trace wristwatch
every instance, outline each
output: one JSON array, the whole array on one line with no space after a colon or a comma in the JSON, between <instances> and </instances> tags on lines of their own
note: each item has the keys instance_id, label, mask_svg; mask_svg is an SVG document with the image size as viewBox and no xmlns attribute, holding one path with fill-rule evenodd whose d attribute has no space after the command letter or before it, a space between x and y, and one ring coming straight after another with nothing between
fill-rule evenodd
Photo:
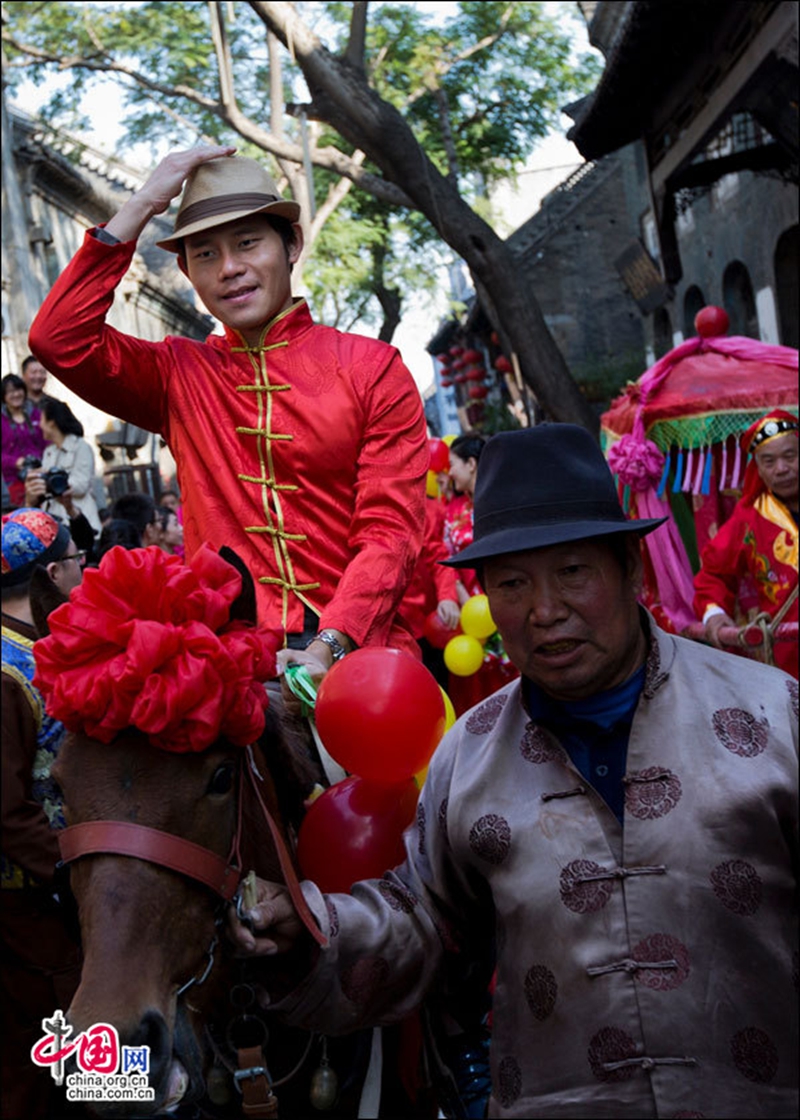
<instances>
[{"instance_id":1,"label":"wristwatch","mask_svg":"<svg viewBox=\"0 0 800 1120\"><path fill-rule=\"evenodd\" d=\"M315 641L320 641L327 645L331 651L334 662L341 660L346 655L347 651L332 631L328 630L321 630L307 645L311 644Z\"/></svg>"}]
</instances>

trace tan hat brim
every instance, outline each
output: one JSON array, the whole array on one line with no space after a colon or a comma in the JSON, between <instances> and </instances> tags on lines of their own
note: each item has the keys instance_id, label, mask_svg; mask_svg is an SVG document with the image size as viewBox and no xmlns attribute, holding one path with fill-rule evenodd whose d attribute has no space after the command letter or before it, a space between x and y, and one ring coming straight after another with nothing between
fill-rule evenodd
<instances>
[{"instance_id":1,"label":"tan hat brim","mask_svg":"<svg viewBox=\"0 0 800 1120\"><path fill-rule=\"evenodd\" d=\"M300 205L292 200L283 199L257 207L251 207L210 215L185 226L177 225L173 235L169 238L156 242L157 246L167 251L180 253L181 243L185 237L257 214L272 214L286 219L293 223L299 220L300 212Z\"/></svg>"}]
</instances>

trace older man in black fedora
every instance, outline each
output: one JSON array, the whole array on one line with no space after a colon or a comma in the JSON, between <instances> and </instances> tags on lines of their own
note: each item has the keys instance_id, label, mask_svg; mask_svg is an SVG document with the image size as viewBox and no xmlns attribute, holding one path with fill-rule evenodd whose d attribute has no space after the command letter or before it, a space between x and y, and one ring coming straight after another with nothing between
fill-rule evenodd
<instances>
[{"instance_id":1,"label":"older man in black fedora","mask_svg":"<svg viewBox=\"0 0 800 1120\"><path fill-rule=\"evenodd\" d=\"M259 621L284 633L289 648L280 658L305 662L318 680L337 657L360 645L387 645L419 651L396 612L421 548L428 450L420 394L396 350L385 343L314 324L304 299L293 297L291 274L304 246L299 204L280 196L276 184L256 161L232 155L233 147L200 147L169 155L103 228L94 228L52 290L32 326L31 346L48 368L87 401L122 419L163 436L175 457L183 502L186 552L190 557L203 541L235 549L256 581ZM105 322L116 289L130 266L138 238L151 219L164 212L183 188L173 232L157 244L174 254L207 310L224 325L224 333L201 342L171 337L157 343L125 336Z\"/></svg>"},{"instance_id":2,"label":"older man in black fedora","mask_svg":"<svg viewBox=\"0 0 800 1120\"><path fill-rule=\"evenodd\" d=\"M451 562L479 569L500 634L522 676L461 717L433 755L414 826L406 835L407 862L377 880L355 884L350 895L323 895L309 882L303 888L330 945L318 954L307 944L306 969L288 994L281 950L304 939L284 889L261 882L253 933L237 925L233 932L241 951L263 955L263 984L289 1018L333 1033L404 1014L440 984L475 963L486 977L496 968L491 1047L491 1117L788 1117L796 1115L797 1008L791 977L796 974L797 682L780 672L662 632L637 602L641 567L638 537L657 528L659 521L626 521L602 454L588 433L568 424L495 435L481 457L475 495L474 542Z\"/></svg>"}]
</instances>

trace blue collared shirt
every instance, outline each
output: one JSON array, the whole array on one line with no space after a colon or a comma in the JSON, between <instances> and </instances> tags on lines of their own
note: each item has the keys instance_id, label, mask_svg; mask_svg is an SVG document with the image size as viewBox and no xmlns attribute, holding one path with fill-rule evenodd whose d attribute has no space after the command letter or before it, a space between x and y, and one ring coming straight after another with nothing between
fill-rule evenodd
<instances>
[{"instance_id":1,"label":"blue collared shirt","mask_svg":"<svg viewBox=\"0 0 800 1120\"><path fill-rule=\"evenodd\" d=\"M645 665L620 685L586 699L569 702L557 701L548 696L527 679L523 680L524 698L532 720L551 731L559 740L582 775L604 799L622 825L624 806L623 777L625 773L628 743L632 721L644 683L646 669Z\"/></svg>"}]
</instances>

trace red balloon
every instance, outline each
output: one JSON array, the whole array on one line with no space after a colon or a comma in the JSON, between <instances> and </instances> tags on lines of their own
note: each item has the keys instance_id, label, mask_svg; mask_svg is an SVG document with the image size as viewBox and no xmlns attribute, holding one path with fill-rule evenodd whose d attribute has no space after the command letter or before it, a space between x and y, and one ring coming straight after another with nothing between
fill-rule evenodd
<instances>
[{"instance_id":1,"label":"red balloon","mask_svg":"<svg viewBox=\"0 0 800 1120\"><path fill-rule=\"evenodd\" d=\"M437 473L445 472L449 470L450 463L448 446L441 439L430 439L428 442L430 457L430 469Z\"/></svg>"},{"instance_id":2,"label":"red balloon","mask_svg":"<svg viewBox=\"0 0 800 1120\"><path fill-rule=\"evenodd\" d=\"M413 778L408 779L401 785L375 786L358 777L350 777L327 789L310 807L299 829L297 856L303 876L312 880L325 892L348 892L352 884L360 880L378 877L404 860L403 832L413 821L419 790Z\"/></svg>"},{"instance_id":3,"label":"red balloon","mask_svg":"<svg viewBox=\"0 0 800 1120\"><path fill-rule=\"evenodd\" d=\"M729 316L723 308L712 305L707 305L700 310L695 317L694 322L695 329L699 337L713 337L726 335L730 324Z\"/></svg>"},{"instance_id":4,"label":"red balloon","mask_svg":"<svg viewBox=\"0 0 800 1120\"><path fill-rule=\"evenodd\" d=\"M450 629L444 624L436 609L427 616L424 624L423 635L430 645L437 649L443 650L449 640L463 632L460 625L454 629Z\"/></svg>"},{"instance_id":5,"label":"red balloon","mask_svg":"<svg viewBox=\"0 0 800 1120\"><path fill-rule=\"evenodd\" d=\"M385 785L401 782L411 777L426 765L444 732L445 708L440 689L434 677L422 663L405 651L376 647L364 647L353 652L334 664L325 676L318 691L315 708L317 730L327 750L344 769L369 781Z\"/></svg>"}]
</instances>

